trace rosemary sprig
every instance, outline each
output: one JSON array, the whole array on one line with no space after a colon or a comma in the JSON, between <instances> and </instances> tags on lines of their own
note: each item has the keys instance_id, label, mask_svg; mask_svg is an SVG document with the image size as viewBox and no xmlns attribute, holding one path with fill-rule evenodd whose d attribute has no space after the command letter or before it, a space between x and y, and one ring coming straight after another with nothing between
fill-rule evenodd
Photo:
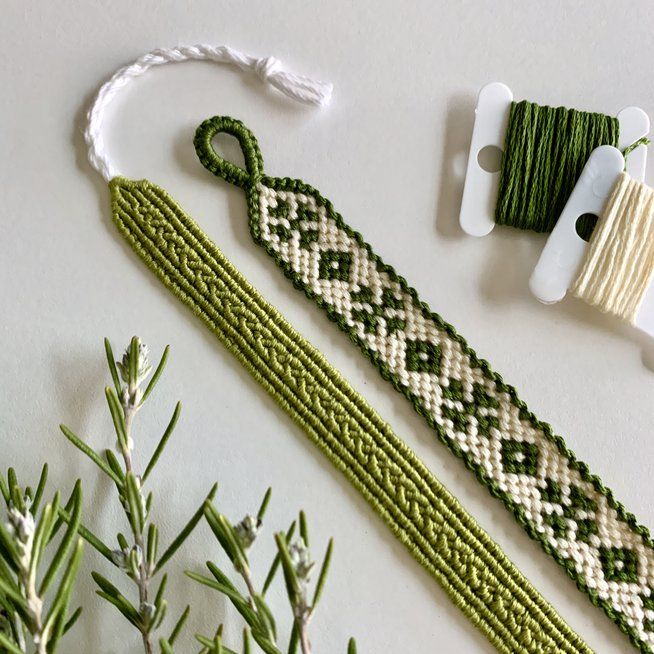
<instances>
[{"instance_id":1,"label":"rosemary sprig","mask_svg":"<svg viewBox=\"0 0 654 654\"><path fill-rule=\"evenodd\" d=\"M0 475L0 490L6 511L5 519L0 519L0 651L16 654L55 654L64 634L69 631L79 617L81 608L69 613L70 599L82 555L83 543L78 537L82 495L80 482L76 482L68 503L70 520L57 544L56 537L61 523L59 515L59 493L39 510L47 481L48 467L44 465L35 491L30 487L22 488L13 469L8 470L6 482Z\"/></svg>"},{"instance_id":2,"label":"rosemary sprig","mask_svg":"<svg viewBox=\"0 0 654 654\"><path fill-rule=\"evenodd\" d=\"M299 648L303 654L312 654L309 636L309 626L323 591L333 550L333 540L329 541L320 569L313 593L310 593L311 579L315 566L310 554L307 522L304 512L300 512L298 521L292 523L286 533L275 533L277 551L260 592L252 574L248 555L261 530L265 513L270 500L272 490L268 489L255 518L250 513L234 526L209 500L205 503L204 512L205 518L222 549L230 561L236 574L241 578L244 591L239 590L237 586L219 566L212 562L206 564L211 576L203 575L190 571L186 573L189 577L227 597L249 626L244 633L243 652L247 654L250 650L250 635L265 654L282 654L273 613L265 599L265 595L275 577L277 571L281 566L293 618L293 625L288 645L284 650L288 654L297 654ZM220 630L213 639L202 636L195 636L204 647L200 654L216 654L220 652L229 652L219 640ZM356 642L351 638L348 647L348 654L356 654ZM299 534L294 536L298 524Z\"/></svg>"},{"instance_id":3,"label":"rosemary sprig","mask_svg":"<svg viewBox=\"0 0 654 654\"><path fill-rule=\"evenodd\" d=\"M61 507L57 498L43 509L41 521L31 529L37 559L21 562L21 551L0 522L0 651L24 653L14 625L29 625L27 632L50 635L54 647L63 633L70 628L80 613L76 612L66 619L70 591L81 551L80 544L69 557L72 539L77 533L130 581L129 587L124 593L115 583L99 572L92 572L99 596L115 607L140 635L145 654L153 654L157 646L161 654L171 654L190 612L188 605L166 637L160 633L167 609L166 593L168 576L162 572L203 517L230 561L238 579L236 583L214 562L206 562L210 576L187 572L189 577L227 597L248 624L243 634L242 654L252 654L253 643L265 654L312 654L309 627L324 588L334 545L330 539L314 586L311 579L317 564L311 558L306 517L302 511L285 533L274 534L277 551L262 586L258 586L250 566L249 553L259 534L271 497L271 490L267 489L256 515L247 515L234 526L213 504L217 484L167 548L160 552L158 527L151 519L153 496L146 488L179 420L181 405L177 403L169 422L141 473L137 468L133 427L136 416L151 394L163 373L169 352L166 348L152 376L147 347L135 336L119 362L115 360L111 344L105 338L105 349L112 385L104 391L116 439L114 448L98 452L66 426L60 426L64 436L91 460L113 483L125 515L127 530L116 534L117 546L105 543L88 528L80 523L81 491L78 483L68 503ZM67 525L60 547L43 577L38 592L44 593L49 589L67 557L69 561L63 573L50 612L38 621L34 609L37 604L29 583L21 580L21 565L26 566L27 574L39 563L42 544L52 539L63 523ZM292 614L292 627L287 648L281 649L274 615L265 598L281 567ZM7 504L23 515L29 515L29 506L35 512L43 493L44 479L40 480L36 492L17 493L14 472L10 471L7 484L0 477L0 491ZM196 635L202 654L237 654L223 643L223 630L221 624L211 637ZM347 654L356 654L356 642L350 639ZM55 649L38 649L36 654L51 654ZM13 585L4 579L12 577L20 580Z\"/></svg>"},{"instance_id":4,"label":"rosemary sprig","mask_svg":"<svg viewBox=\"0 0 654 654\"><path fill-rule=\"evenodd\" d=\"M166 614L168 604L165 595L167 576L163 574L155 590L155 579L189 536L203 516L204 502L168 547L160 555L158 526L150 519L154 493L146 492L145 488L177 424L182 407L178 402L170 420L142 473L137 471L134 456L133 424L138 413L152 393L164 370L170 349L166 347L150 381L143 387L152 370L148 349L138 338L134 336L120 361L115 360L110 342L105 338L105 352L113 385L104 390L116 437L115 449L118 457L110 448L99 454L65 425L60 426L64 436L99 467L113 482L125 515L129 530L127 536L122 533L116 534L117 547L104 543L86 527L80 527L80 534L132 582L132 593L123 594L111 581L97 571L92 574L98 587L97 594L115 607L140 634L145 654L153 654L157 642L162 653L170 652L189 614L188 606L175 624L168 639L157 635ZM204 500L209 502L214 498L217 488L215 484ZM66 521L70 521L70 510L59 511Z\"/></svg>"}]
</instances>

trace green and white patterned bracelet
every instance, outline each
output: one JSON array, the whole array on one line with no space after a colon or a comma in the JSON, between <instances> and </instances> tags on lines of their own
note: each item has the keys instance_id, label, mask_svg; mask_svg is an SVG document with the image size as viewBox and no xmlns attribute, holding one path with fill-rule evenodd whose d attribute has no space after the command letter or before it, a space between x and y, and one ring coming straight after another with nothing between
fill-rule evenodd
<instances>
[{"instance_id":1,"label":"green and white patterned bracelet","mask_svg":"<svg viewBox=\"0 0 654 654\"><path fill-rule=\"evenodd\" d=\"M471 622L504 654L542 654L546 653L591 654L591 650L521 574L493 541L346 380L256 291L164 190L148 182L116 177L110 181L113 218L122 235L160 280L188 306L347 478L417 560L440 585Z\"/></svg>"},{"instance_id":2,"label":"green and white patterned bracelet","mask_svg":"<svg viewBox=\"0 0 654 654\"><path fill-rule=\"evenodd\" d=\"M271 255L286 275L342 329L389 382L408 399L440 439L513 514L519 523L567 572L581 590L608 615L642 652L654 651L654 545L649 534L574 454L546 423L540 422L487 362L479 358L455 329L429 308L403 278L377 256L359 233L353 231L320 193L300 180L266 176L256 138L241 122L227 117L215 117L201 124L194 140L201 163L212 173L244 189L247 196L250 228L253 239ZM237 137L245 156L245 170L221 158L211 145L212 138L220 131Z\"/></svg>"}]
</instances>

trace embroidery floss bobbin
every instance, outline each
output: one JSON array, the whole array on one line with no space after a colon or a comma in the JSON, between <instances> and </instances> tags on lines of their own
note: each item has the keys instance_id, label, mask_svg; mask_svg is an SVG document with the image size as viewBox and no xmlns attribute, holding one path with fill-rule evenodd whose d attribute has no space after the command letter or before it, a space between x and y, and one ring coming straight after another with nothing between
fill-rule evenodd
<instances>
[{"instance_id":1,"label":"embroidery floss bobbin","mask_svg":"<svg viewBox=\"0 0 654 654\"><path fill-rule=\"evenodd\" d=\"M646 113L637 107L628 107L619 112L617 118L562 108L553 109L526 102L514 103L512 91L503 83L491 83L482 88L478 97L459 220L462 229L472 236L484 236L490 233L496 224L506 224L538 231L550 231L588 155L593 148L605 144L616 145L623 151L649 133L649 119ZM489 146L504 150L501 170L489 172L479 164L480 151ZM638 145L630 155L627 168L633 178L643 180L646 160L646 147Z\"/></svg>"},{"instance_id":2,"label":"embroidery floss bobbin","mask_svg":"<svg viewBox=\"0 0 654 654\"><path fill-rule=\"evenodd\" d=\"M654 189L624 173L624 158L620 151L609 146L602 146L592 153L553 231L549 237L530 279L530 290L543 303L559 302L569 290L576 296L590 304L625 321L654 338L654 284L651 279L654 268ZM588 244L576 233L576 223L581 215L594 213L600 218Z\"/></svg>"},{"instance_id":3,"label":"embroidery floss bobbin","mask_svg":"<svg viewBox=\"0 0 654 654\"><path fill-rule=\"evenodd\" d=\"M291 98L320 105L327 102L332 86L286 73L275 60L253 58L226 47L184 46L170 50L156 50L120 70L102 87L90 111L86 134L91 165L110 183L113 218L121 234L164 284L187 305L350 481L416 559L443 588L450 598L502 654L531 654L535 652L564 652L568 654L592 654L590 648L573 632L459 504L336 370L266 302L163 189L145 180L133 181L120 176L104 148L101 129L104 109L117 90L152 66L192 59L208 59L255 71ZM249 173L231 164L225 168L227 177L239 186L247 186ZM247 168L259 166L256 149L244 151Z\"/></svg>"}]
</instances>

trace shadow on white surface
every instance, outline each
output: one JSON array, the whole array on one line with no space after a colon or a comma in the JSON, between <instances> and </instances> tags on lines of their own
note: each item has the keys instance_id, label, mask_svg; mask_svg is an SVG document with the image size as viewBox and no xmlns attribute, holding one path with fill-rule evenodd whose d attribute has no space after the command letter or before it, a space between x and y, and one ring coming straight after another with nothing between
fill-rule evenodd
<instances>
[{"instance_id":1,"label":"shadow on white surface","mask_svg":"<svg viewBox=\"0 0 654 654\"><path fill-rule=\"evenodd\" d=\"M435 145L438 151L442 151L441 167L436 205L436 229L440 236L457 241L468 237L459 226L459 217L470 139L474 122L475 96L471 94L456 94L448 100L443 130L444 140Z\"/></svg>"}]
</instances>

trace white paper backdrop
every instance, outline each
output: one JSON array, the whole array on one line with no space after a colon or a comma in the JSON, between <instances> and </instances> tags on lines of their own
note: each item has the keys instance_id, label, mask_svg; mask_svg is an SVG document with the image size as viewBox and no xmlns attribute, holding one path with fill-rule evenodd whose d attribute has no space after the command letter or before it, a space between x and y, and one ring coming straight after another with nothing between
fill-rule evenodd
<instances>
[{"instance_id":1,"label":"white paper backdrop","mask_svg":"<svg viewBox=\"0 0 654 654\"><path fill-rule=\"evenodd\" d=\"M153 278L122 241L110 221L107 187L87 164L81 135L84 111L99 84L118 67L154 47L199 42L229 44L255 55L276 55L292 70L335 83L333 106L323 112L298 106L231 69L208 64L190 64L153 71L114 102L108 122L108 145L125 175L159 182L194 216L245 275L319 348L417 452L578 632L601 652L629 652L628 643L438 442L406 402L384 383L334 327L281 277L271 260L250 242L242 193L211 178L197 162L191 141L196 124L219 112L241 118L257 133L270 174L301 177L321 190L356 228L515 386L537 414L550 422L646 525L654 525L651 482L653 373L646 371L630 331L571 299L554 308L539 305L529 296L526 281L544 240L503 228L482 241L464 237L456 223L477 88L491 80L505 81L518 97L610 113L635 103L654 115L652 12L650 2L415 2L175 2L158 0L54 3L0 0L0 121L1 230L0 235L0 463L33 477L44 459L50 461L53 483L66 487L78 475L84 478L86 519L100 534L113 534L120 514L107 485L57 431L63 421L100 447L112 443L102 390L107 381L101 339L107 334L118 350L137 332L157 353L169 342L173 350L167 372L136 430L137 445L150 452L178 398L185 404L177 434L159 469L156 515L170 538L216 479L220 482L219 506L234 519L255 508L268 483L275 488L267 528L256 559L260 573L272 554L271 532L286 525L300 506L308 512L316 546L336 537L334 565L312 633L316 652L344 652L348 635L357 635L361 652L491 652L489 646L332 467L195 318ZM66 651L120 654L141 652L136 635L94 595L88 571L105 565L88 549L78 596L86 611ZM220 598L197 588L180 574L219 554L206 528L201 528L177 559L170 585L174 614L188 601L195 605L189 633L226 621L230 639L238 635L242 623ZM270 599L281 615L286 609L280 589Z\"/></svg>"}]
</instances>

